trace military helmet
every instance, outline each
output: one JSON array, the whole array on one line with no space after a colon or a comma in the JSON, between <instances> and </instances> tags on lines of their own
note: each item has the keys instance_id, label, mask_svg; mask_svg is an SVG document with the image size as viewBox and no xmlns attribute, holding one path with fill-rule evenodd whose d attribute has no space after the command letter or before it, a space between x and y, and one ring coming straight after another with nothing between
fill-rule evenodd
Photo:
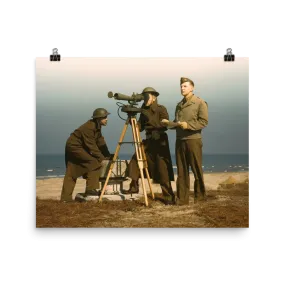
<instances>
[{"instance_id":1,"label":"military helmet","mask_svg":"<svg viewBox=\"0 0 285 285\"><path fill-rule=\"evenodd\" d=\"M98 108L94 110L92 118L94 119L98 118L102 118L108 116L110 114L106 109L102 108Z\"/></svg>"},{"instance_id":2,"label":"military helmet","mask_svg":"<svg viewBox=\"0 0 285 285\"><path fill-rule=\"evenodd\" d=\"M142 94L147 93L151 93L156 96L159 96L159 94L154 88L150 87L147 87L143 89Z\"/></svg>"}]
</instances>

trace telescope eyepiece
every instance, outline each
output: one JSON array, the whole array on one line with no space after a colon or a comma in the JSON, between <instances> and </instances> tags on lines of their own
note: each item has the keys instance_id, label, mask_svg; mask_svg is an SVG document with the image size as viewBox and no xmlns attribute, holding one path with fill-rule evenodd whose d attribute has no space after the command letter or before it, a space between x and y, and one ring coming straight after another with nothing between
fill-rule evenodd
<instances>
[{"instance_id":1,"label":"telescope eyepiece","mask_svg":"<svg viewBox=\"0 0 285 285\"><path fill-rule=\"evenodd\" d=\"M112 91L110 91L109 93L108 91L108 96L109 98L113 98L114 96Z\"/></svg>"}]
</instances>

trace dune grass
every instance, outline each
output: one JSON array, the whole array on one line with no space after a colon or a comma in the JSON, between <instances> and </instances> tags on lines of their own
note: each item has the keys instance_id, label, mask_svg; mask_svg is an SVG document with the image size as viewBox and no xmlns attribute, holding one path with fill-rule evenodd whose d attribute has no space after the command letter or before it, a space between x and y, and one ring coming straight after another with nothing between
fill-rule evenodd
<instances>
[{"instance_id":1,"label":"dune grass","mask_svg":"<svg viewBox=\"0 0 285 285\"><path fill-rule=\"evenodd\" d=\"M161 228L235 228L249 227L249 216L248 183L239 183L230 188L208 191L208 198L207 202L201 201L195 204L193 198L190 198L190 204L186 206L165 206L160 202L149 199L149 207L145 207L143 200L139 201L105 201L101 203L91 201L83 203L69 203L65 204L55 200L42 200L37 198L36 203L36 226L39 228L75 228L82 227L86 228L95 227L101 228L110 227Z\"/></svg>"}]
</instances>

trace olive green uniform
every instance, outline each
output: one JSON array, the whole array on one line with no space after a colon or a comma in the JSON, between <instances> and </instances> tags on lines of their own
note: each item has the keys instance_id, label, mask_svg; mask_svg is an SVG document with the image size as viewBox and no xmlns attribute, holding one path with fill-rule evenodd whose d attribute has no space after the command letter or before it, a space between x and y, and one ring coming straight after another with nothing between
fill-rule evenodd
<instances>
[{"instance_id":1,"label":"olive green uniform","mask_svg":"<svg viewBox=\"0 0 285 285\"><path fill-rule=\"evenodd\" d=\"M165 131L168 130L161 124L161 120L170 118L165 106L159 105L156 100L149 108L143 104L141 108L145 111L140 116L138 122L141 131L145 130L146 138L143 142L145 150L149 173L154 182L160 184L164 198L167 200L174 200L174 194L171 185L171 181L174 181L174 176L169 146L168 137ZM136 181L139 179L140 175L139 169L137 164L136 155L134 155L129 165L129 177Z\"/></svg>"},{"instance_id":2,"label":"olive green uniform","mask_svg":"<svg viewBox=\"0 0 285 285\"><path fill-rule=\"evenodd\" d=\"M101 169L101 163L104 158L111 155L101 132L101 125L95 120L89 120L73 132L68 139L66 143L65 153L66 171L63 184L61 196L61 201L72 201L72 194L78 177L83 176L86 180L86 190L99 189L99 181Z\"/></svg>"},{"instance_id":3,"label":"olive green uniform","mask_svg":"<svg viewBox=\"0 0 285 285\"><path fill-rule=\"evenodd\" d=\"M190 166L195 178L194 187L194 197L197 198L199 191L205 198L205 186L203 177L202 160L202 139L201 130L208 125L208 108L206 102L193 94L188 100L183 99L182 101L178 103L175 113L175 121L186 122L187 124L187 129L183 129L179 127L176 128L176 158L178 175L177 182L177 197L181 204L188 204L189 202L190 187L189 170L189 164Z\"/></svg>"}]
</instances>

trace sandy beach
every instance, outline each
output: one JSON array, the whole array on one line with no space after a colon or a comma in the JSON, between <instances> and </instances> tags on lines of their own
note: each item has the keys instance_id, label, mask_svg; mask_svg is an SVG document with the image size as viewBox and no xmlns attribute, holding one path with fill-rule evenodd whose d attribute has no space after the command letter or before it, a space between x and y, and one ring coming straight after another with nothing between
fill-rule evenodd
<instances>
[{"instance_id":1,"label":"sandy beach","mask_svg":"<svg viewBox=\"0 0 285 285\"><path fill-rule=\"evenodd\" d=\"M222 183L227 184L230 186L239 183L248 182L249 174L248 172L224 172L220 173L205 173L204 176L206 188L207 191L218 190ZM50 199L59 200L63 181L63 178L51 178L47 179L36 179L36 194L37 198L42 199ZM85 190L85 180L80 177L77 181L75 189L73 195L73 199L77 193L83 193ZM161 193L159 184L152 184L153 189L155 193ZM190 174L190 190L193 191L194 183L194 178L192 174ZM130 180L124 182L123 187L125 189L129 189ZM176 191L176 183L172 181L172 186L174 191ZM108 186L108 191L112 193L112 186ZM142 187L140 181L140 191L142 194ZM175 175L175 180L177 177Z\"/></svg>"}]
</instances>

